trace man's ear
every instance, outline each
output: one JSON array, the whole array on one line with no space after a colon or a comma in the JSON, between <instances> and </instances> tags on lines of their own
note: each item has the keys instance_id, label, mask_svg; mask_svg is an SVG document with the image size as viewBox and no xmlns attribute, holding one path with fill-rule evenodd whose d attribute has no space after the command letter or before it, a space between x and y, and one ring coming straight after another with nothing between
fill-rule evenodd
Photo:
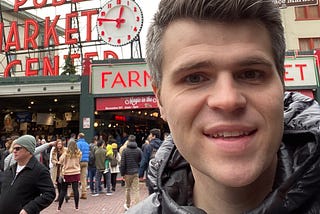
<instances>
[{"instance_id":1,"label":"man's ear","mask_svg":"<svg viewBox=\"0 0 320 214\"><path fill-rule=\"evenodd\" d=\"M158 107L160 111L161 118L165 121L167 121L166 118L166 114L165 110L162 105L160 97L160 89L155 86L157 85L153 84L152 85L152 89L155 96L157 100Z\"/></svg>"}]
</instances>

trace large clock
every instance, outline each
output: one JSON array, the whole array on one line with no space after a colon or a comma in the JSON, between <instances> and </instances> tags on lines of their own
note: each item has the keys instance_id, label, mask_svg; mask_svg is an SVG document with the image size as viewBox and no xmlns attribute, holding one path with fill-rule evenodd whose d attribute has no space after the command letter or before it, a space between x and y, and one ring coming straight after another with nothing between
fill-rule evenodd
<instances>
[{"instance_id":1,"label":"large clock","mask_svg":"<svg viewBox=\"0 0 320 214\"><path fill-rule=\"evenodd\" d=\"M98 32L102 40L103 40L108 44L114 46L122 46L132 42L139 34L142 28L143 22L143 14L141 9L135 1L131 0L111 0L104 5L98 14L97 23Z\"/></svg>"}]
</instances>

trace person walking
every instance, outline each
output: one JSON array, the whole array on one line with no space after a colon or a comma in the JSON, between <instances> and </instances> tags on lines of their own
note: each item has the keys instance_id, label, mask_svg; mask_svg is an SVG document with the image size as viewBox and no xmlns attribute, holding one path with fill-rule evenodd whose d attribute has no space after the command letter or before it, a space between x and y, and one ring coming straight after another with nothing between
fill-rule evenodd
<instances>
[{"instance_id":1,"label":"person walking","mask_svg":"<svg viewBox=\"0 0 320 214\"><path fill-rule=\"evenodd\" d=\"M152 130L151 128L148 138L150 141L150 143L145 145L144 148L142 159L140 166L140 172L142 171L146 171L146 175L148 172L149 161L155 157L155 154L159 148L161 146L162 142L160 138L161 137L161 133L160 129L154 128ZM148 188L149 194L153 193L153 189L147 176L146 178L146 184Z\"/></svg>"},{"instance_id":2,"label":"person walking","mask_svg":"<svg viewBox=\"0 0 320 214\"><path fill-rule=\"evenodd\" d=\"M91 194L93 194L95 193L94 186L95 181L94 181L96 173L95 156L95 152L97 148L97 139L94 138L91 143L90 146L89 160L88 165L88 170L89 186Z\"/></svg>"},{"instance_id":3,"label":"person walking","mask_svg":"<svg viewBox=\"0 0 320 214\"><path fill-rule=\"evenodd\" d=\"M146 169L147 171L146 165L142 163L143 162L142 160L140 166L139 171L139 178L142 182L144 179ZM145 140L142 146L141 147L141 148L143 155L146 151L146 148L148 144L149 146L150 142L148 138L146 139Z\"/></svg>"},{"instance_id":4,"label":"person walking","mask_svg":"<svg viewBox=\"0 0 320 214\"><path fill-rule=\"evenodd\" d=\"M108 144L106 146L106 154L105 167L104 174L106 191L106 195L110 196L111 194L112 196L111 185L111 178L110 163L113 158L113 151L112 147L110 143L110 140L108 140Z\"/></svg>"},{"instance_id":5,"label":"person walking","mask_svg":"<svg viewBox=\"0 0 320 214\"><path fill-rule=\"evenodd\" d=\"M66 146L65 148L62 141L60 140L62 139L57 139L56 144L56 146L52 148L52 159L51 161L53 166L51 172L52 173L51 176L53 183L57 186L58 194L57 199L54 201L57 202L59 201L59 196L61 192L62 187L62 183L59 179L61 175L62 167L62 163L60 160L61 156L65 154L67 150ZM66 202L68 202L69 198L66 194L65 200L66 198Z\"/></svg>"},{"instance_id":6,"label":"person walking","mask_svg":"<svg viewBox=\"0 0 320 214\"><path fill-rule=\"evenodd\" d=\"M121 161L121 156L119 152L118 151L118 145L114 139L115 143L114 141L111 145L113 150L113 157L109 164L109 166L111 174L111 181L112 191L116 191L116 185L118 173L120 173L120 166L119 168Z\"/></svg>"},{"instance_id":7,"label":"person walking","mask_svg":"<svg viewBox=\"0 0 320 214\"><path fill-rule=\"evenodd\" d=\"M9 166L8 168L1 177L0 208L1 213L16 214L16 213L23 214L38 214L42 210L49 206L54 200L56 195L53 183L50 176L49 170L36 159L34 155L36 144L36 139L30 135L24 135L13 141L13 153L15 164Z\"/></svg>"},{"instance_id":8,"label":"person walking","mask_svg":"<svg viewBox=\"0 0 320 214\"><path fill-rule=\"evenodd\" d=\"M67 194L68 185L71 184L73 192L75 205L75 209L78 210L79 208L79 192L78 187L79 189L80 173L81 168L80 166L80 162L82 155L81 151L78 148L76 143L74 139L70 139L68 143L68 145L66 153L62 154L62 155L59 160L62 164L62 169L61 173L60 182L62 183L62 187L61 191L59 195L59 200L58 211L61 211L61 207L65 198Z\"/></svg>"},{"instance_id":9,"label":"person walking","mask_svg":"<svg viewBox=\"0 0 320 214\"><path fill-rule=\"evenodd\" d=\"M83 199L87 199L87 175L89 158L89 154L90 150L88 142L86 141L84 137L85 137L84 133L79 133L78 136L77 145L80 150L82 154L81 163L80 161L81 171L80 176L81 190L81 194L80 198Z\"/></svg>"},{"instance_id":10,"label":"person walking","mask_svg":"<svg viewBox=\"0 0 320 214\"><path fill-rule=\"evenodd\" d=\"M92 196L100 196L98 195L102 192L101 181L103 175L104 175L103 173L105 169L106 151L104 148L104 146L105 142L102 140L98 140L97 143L97 148L95 151L95 160L96 170L96 174L95 176L96 180L94 188L94 192Z\"/></svg>"},{"instance_id":11,"label":"person walking","mask_svg":"<svg viewBox=\"0 0 320 214\"><path fill-rule=\"evenodd\" d=\"M121 158L120 170L121 174L124 178L125 182L125 202L124 206L125 210L129 210L130 206L138 203L140 199L139 190L139 179L138 175L139 169L139 165L142 158L142 153L141 149L137 146L136 139L137 138L133 135L129 135L128 140L127 148L124 149L122 153ZM131 192L133 196L133 202L131 205Z\"/></svg>"}]
</instances>

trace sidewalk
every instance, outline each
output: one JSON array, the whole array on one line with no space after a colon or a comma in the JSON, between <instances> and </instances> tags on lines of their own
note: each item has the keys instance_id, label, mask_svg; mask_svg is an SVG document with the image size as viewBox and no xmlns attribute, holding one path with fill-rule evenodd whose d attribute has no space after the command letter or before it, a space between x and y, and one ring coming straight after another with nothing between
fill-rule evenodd
<instances>
[{"instance_id":1,"label":"sidewalk","mask_svg":"<svg viewBox=\"0 0 320 214\"><path fill-rule=\"evenodd\" d=\"M123 206L125 201L125 187L122 187L120 183L117 183L116 191L114 192L112 196L106 196L105 193L100 195L96 197L92 197L91 194L88 194L88 198L86 200L80 199L79 204L79 209L77 212L74 207L74 201L72 197L68 203L63 203L62 207L60 212L57 212L58 202L54 202L47 208L40 213L43 214L50 214L55 213L68 214L76 212L76 213L81 214L119 214L126 213ZM148 196L147 188L145 182L140 182L140 199L142 200Z\"/></svg>"}]
</instances>

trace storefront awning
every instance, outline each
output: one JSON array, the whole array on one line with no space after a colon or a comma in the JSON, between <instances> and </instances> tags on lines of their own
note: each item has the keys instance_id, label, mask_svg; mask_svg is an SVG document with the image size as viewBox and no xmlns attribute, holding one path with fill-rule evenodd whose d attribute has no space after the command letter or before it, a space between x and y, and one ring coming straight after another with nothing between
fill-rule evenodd
<instances>
[{"instance_id":1,"label":"storefront awning","mask_svg":"<svg viewBox=\"0 0 320 214\"><path fill-rule=\"evenodd\" d=\"M133 96L129 97L121 97L101 98L96 98L96 111L117 110L121 110L140 109L153 108L157 108L157 102L155 96Z\"/></svg>"}]
</instances>

